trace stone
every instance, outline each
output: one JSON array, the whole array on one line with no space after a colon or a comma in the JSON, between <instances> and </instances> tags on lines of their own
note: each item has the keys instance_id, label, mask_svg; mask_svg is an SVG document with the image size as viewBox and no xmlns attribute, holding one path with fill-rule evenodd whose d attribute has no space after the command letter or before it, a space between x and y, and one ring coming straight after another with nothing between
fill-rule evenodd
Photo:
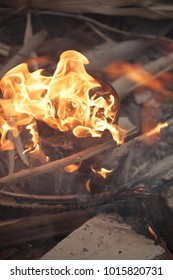
<instances>
[{"instance_id":1,"label":"stone","mask_svg":"<svg viewBox=\"0 0 173 280\"><path fill-rule=\"evenodd\" d=\"M107 215L103 214L94 217L85 223L80 227L59 243L51 250L42 257L43 260L90 260L94 259L101 260L103 259L108 260L114 259L115 260L135 260L133 259L142 260L163 258L164 250L163 248L155 244L153 240L146 237L137 233L128 225L122 222L121 217L116 214Z\"/></svg>"}]
</instances>

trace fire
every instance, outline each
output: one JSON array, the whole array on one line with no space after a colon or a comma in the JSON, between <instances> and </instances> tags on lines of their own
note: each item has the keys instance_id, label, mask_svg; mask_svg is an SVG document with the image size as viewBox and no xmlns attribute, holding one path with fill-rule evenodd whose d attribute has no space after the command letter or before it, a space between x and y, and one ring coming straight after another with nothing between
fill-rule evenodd
<instances>
[{"instance_id":1,"label":"fire","mask_svg":"<svg viewBox=\"0 0 173 280\"><path fill-rule=\"evenodd\" d=\"M26 126L26 130L27 128L32 136L32 140L31 138L32 144L30 144L28 150L25 150L25 152L32 149L33 148L34 148L38 149L39 145L39 135L38 135L36 122L35 121Z\"/></svg>"},{"instance_id":2,"label":"fire","mask_svg":"<svg viewBox=\"0 0 173 280\"><path fill-rule=\"evenodd\" d=\"M152 226L147 225L148 230L152 236L153 236L156 241L158 240L158 238L156 234L152 228L150 227Z\"/></svg>"},{"instance_id":3,"label":"fire","mask_svg":"<svg viewBox=\"0 0 173 280\"><path fill-rule=\"evenodd\" d=\"M166 122L162 123L157 124L157 126L148 132L144 134L147 136L150 136L155 135L160 133L161 129L168 126L168 123Z\"/></svg>"},{"instance_id":4,"label":"fire","mask_svg":"<svg viewBox=\"0 0 173 280\"><path fill-rule=\"evenodd\" d=\"M100 87L99 83L85 71L84 65L89 63L86 57L76 51L71 50L62 53L53 76L45 76L42 69L30 73L25 62L13 68L5 74L0 83L0 88L4 97L0 101L0 122L1 144L1 149L5 150L14 148L7 136L9 131L15 131L16 138L24 127L29 129L32 136L32 148L36 147L38 143L37 133L35 124L37 120L42 121L54 129L64 132L70 131L77 137L83 138L88 136L97 137L101 137L104 130L109 130L113 138L118 144L123 142L125 136L125 132L117 127L114 123L117 113L115 109L115 97L109 92L104 96L91 90Z\"/></svg>"},{"instance_id":5,"label":"fire","mask_svg":"<svg viewBox=\"0 0 173 280\"><path fill-rule=\"evenodd\" d=\"M97 171L92 167L91 168L94 173L98 173L99 174L105 179L106 179L108 173L110 173L114 170L112 169L113 170L108 170L104 168L101 168L101 169Z\"/></svg>"},{"instance_id":6,"label":"fire","mask_svg":"<svg viewBox=\"0 0 173 280\"><path fill-rule=\"evenodd\" d=\"M86 182L86 190L89 192L91 192L90 183L91 180L89 178Z\"/></svg>"},{"instance_id":7,"label":"fire","mask_svg":"<svg viewBox=\"0 0 173 280\"><path fill-rule=\"evenodd\" d=\"M105 71L110 77L115 78L119 77L123 75L124 75L135 83L141 86L143 86L161 94L166 97L168 97L172 100L172 93L164 87L162 81L158 79L144 69L141 65L135 64L131 64L123 62L124 63L112 63L105 68Z\"/></svg>"},{"instance_id":8,"label":"fire","mask_svg":"<svg viewBox=\"0 0 173 280\"><path fill-rule=\"evenodd\" d=\"M69 173L72 173L78 170L81 164L82 163L78 164L72 164L65 167L64 168L65 171Z\"/></svg>"}]
</instances>

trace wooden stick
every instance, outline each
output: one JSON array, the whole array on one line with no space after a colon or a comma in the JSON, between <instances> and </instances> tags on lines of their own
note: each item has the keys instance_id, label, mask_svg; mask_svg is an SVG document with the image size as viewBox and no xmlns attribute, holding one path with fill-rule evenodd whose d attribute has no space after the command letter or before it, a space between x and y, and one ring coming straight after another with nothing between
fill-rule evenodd
<instances>
[{"instance_id":1,"label":"wooden stick","mask_svg":"<svg viewBox=\"0 0 173 280\"><path fill-rule=\"evenodd\" d=\"M12 68L21 63L27 58L29 54L40 46L43 42L48 34L46 30L42 30L37 33L23 46L22 47L14 57L1 69L0 74L0 78L2 78L4 74Z\"/></svg>"},{"instance_id":2,"label":"wooden stick","mask_svg":"<svg viewBox=\"0 0 173 280\"><path fill-rule=\"evenodd\" d=\"M163 56L155 60L148 63L141 67L141 70L140 69L136 70L133 71L134 75L136 71L136 73L140 73L141 71L141 77L142 75L142 73L145 71L152 75L156 75L158 77L160 72L160 75L169 70L173 69L173 53L170 54L166 56ZM112 83L113 88L114 87L117 92L119 96L122 100L133 90L137 87L144 85L149 82L150 79L144 80L141 79L141 83L134 86L135 82L134 81L130 79L128 75L125 75L118 79L113 82ZM153 79L155 78L154 76Z\"/></svg>"},{"instance_id":3,"label":"wooden stick","mask_svg":"<svg viewBox=\"0 0 173 280\"><path fill-rule=\"evenodd\" d=\"M102 44L96 46L92 49L83 53L86 56L90 63L86 65L86 69L91 71L95 70L102 69L112 62L113 61L125 61L134 60L140 54L146 50L149 45L150 44L146 41L142 40L128 40L118 43L113 41L109 41Z\"/></svg>"},{"instance_id":4,"label":"wooden stick","mask_svg":"<svg viewBox=\"0 0 173 280\"><path fill-rule=\"evenodd\" d=\"M19 181L29 179L29 178L38 176L42 174L50 173L54 172L58 169L64 168L64 167L68 165L77 163L90 158L97 155L98 154L110 149L114 149L116 146L116 144L114 140L110 140L102 144L95 145L95 146L84 150L80 152L76 153L72 155L41 166L35 167L34 168L21 170L13 174L0 178L0 184L1 188L7 185L18 182ZM127 142L122 145L118 146L116 149L121 151L121 149L123 150L128 148L128 145L131 145L133 141L141 141L145 140L148 136L144 134L134 138ZM173 118L172 118L167 122L169 125L173 123Z\"/></svg>"}]
</instances>

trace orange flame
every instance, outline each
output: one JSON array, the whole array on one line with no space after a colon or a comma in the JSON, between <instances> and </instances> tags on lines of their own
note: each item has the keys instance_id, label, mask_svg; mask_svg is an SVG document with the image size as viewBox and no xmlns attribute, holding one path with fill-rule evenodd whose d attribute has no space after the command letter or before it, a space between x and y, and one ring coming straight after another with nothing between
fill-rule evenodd
<instances>
[{"instance_id":1,"label":"orange flame","mask_svg":"<svg viewBox=\"0 0 173 280\"><path fill-rule=\"evenodd\" d=\"M105 68L105 72L113 78L116 78L123 75L135 82L135 83L148 88L156 92L158 92L164 96L168 97L172 99L173 99L172 94L171 92L164 87L162 82L144 69L141 65L135 64L131 64L123 62L121 63L112 63Z\"/></svg>"},{"instance_id":2,"label":"orange flame","mask_svg":"<svg viewBox=\"0 0 173 280\"><path fill-rule=\"evenodd\" d=\"M91 192L90 183L90 179L88 179L86 183L86 190L89 192Z\"/></svg>"},{"instance_id":3,"label":"orange flame","mask_svg":"<svg viewBox=\"0 0 173 280\"><path fill-rule=\"evenodd\" d=\"M157 134L159 134L162 128L169 126L168 125L168 123L166 122L162 123L157 124L157 126L148 132L144 134L147 136L151 136Z\"/></svg>"},{"instance_id":4,"label":"orange flame","mask_svg":"<svg viewBox=\"0 0 173 280\"><path fill-rule=\"evenodd\" d=\"M148 230L152 236L153 236L156 241L158 240L158 238L156 234L152 228L150 227L152 226L147 225Z\"/></svg>"},{"instance_id":5,"label":"orange flame","mask_svg":"<svg viewBox=\"0 0 173 280\"><path fill-rule=\"evenodd\" d=\"M72 173L78 170L81 164L72 164L70 165L69 165L65 167L64 168L65 171L69 173Z\"/></svg>"},{"instance_id":6,"label":"orange flame","mask_svg":"<svg viewBox=\"0 0 173 280\"><path fill-rule=\"evenodd\" d=\"M63 132L72 131L75 136L83 138L91 135L93 137L101 137L104 130L109 130L114 140L118 143L122 143L125 136L125 131L121 131L114 123L117 113L115 110L115 99L113 95L109 94L104 97L90 91L92 89L100 86L98 82L85 71L84 64L88 64L88 59L78 52L70 50L65 52L61 55L60 60L52 77L44 76L42 70L38 70L34 72L30 73L28 69L27 64L23 63L13 68L5 74L0 83L0 88L3 94L3 99L0 99L0 108L1 114L0 119L1 149L5 150L11 148L9 140L7 138L7 134L9 130L14 130L19 134L23 126L27 127L31 130L30 124L35 120L39 120L44 122L53 128ZM36 144L33 139L34 146Z\"/></svg>"},{"instance_id":7,"label":"orange flame","mask_svg":"<svg viewBox=\"0 0 173 280\"><path fill-rule=\"evenodd\" d=\"M99 174L105 179L106 179L108 173L110 173L114 170L112 169L113 170L108 170L104 168L101 168L101 169L97 171L92 167L91 168L94 173L98 173Z\"/></svg>"}]
</instances>

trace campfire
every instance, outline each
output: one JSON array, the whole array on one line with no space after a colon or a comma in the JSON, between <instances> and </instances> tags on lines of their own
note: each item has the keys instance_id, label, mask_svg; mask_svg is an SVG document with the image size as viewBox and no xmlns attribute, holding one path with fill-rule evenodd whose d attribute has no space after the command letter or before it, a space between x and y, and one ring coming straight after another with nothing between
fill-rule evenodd
<instances>
[{"instance_id":1,"label":"campfire","mask_svg":"<svg viewBox=\"0 0 173 280\"><path fill-rule=\"evenodd\" d=\"M105 82L97 80L88 74L83 66L89 62L81 53L74 51L67 51L62 54L53 76L47 76L43 75L43 69L30 73L27 64L21 64L8 71L1 80L1 90L4 97L0 100L1 110L1 151L17 151L24 164L30 168L37 165L45 164L52 161L46 151L45 146L51 145L51 137L44 137L41 133L41 128L48 127L52 134L56 134L54 141L57 146L61 145L61 148L69 149L71 154L73 147L78 150L78 139L83 139L83 143L87 139L86 145L89 139L90 145L95 142L95 139L102 138L102 142L109 138L113 140L118 145L122 144L126 136L126 131L116 124L119 112L119 99L117 94L113 88ZM94 169L92 165L88 167L93 173L104 179L113 171L102 167L98 170ZM71 173L76 171L82 166L82 158L79 163L67 165L64 168L65 172ZM159 133L161 128L168 126L166 122L158 125L153 129L145 133L146 137ZM91 177L86 180L86 189L90 192ZM15 167L15 158L11 156L9 166ZM59 137L63 137L63 142L59 144ZM13 173L13 170L9 169L9 174ZM71 148L69 145L70 140Z\"/></svg>"},{"instance_id":2,"label":"campfire","mask_svg":"<svg viewBox=\"0 0 173 280\"><path fill-rule=\"evenodd\" d=\"M53 55L53 63L49 65L49 60L45 55L35 53L36 47L44 42L47 34L42 30L34 35L15 55L15 59L5 65L0 73L0 155L2 159L0 163L0 207L2 211L0 225L1 247L10 246L44 238L62 237L66 236L83 223L99 213L112 213L116 212L139 233L152 239L164 249L166 258L172 258L173 246L171 239L172 227L168 218L172 210L170 199L171 193L173 158L171 150L171 139L168 144L165 140L172 137L172 127L173 121L171 115L172 94L170 77L173 57L172 53L161 56L146 63L138 63L135 52L129 62L122 59L112 60L107 53L107 62L92 59L93 54L90 50L84 51L77 48L67 48L56 56L58 62L55 67L55 55ZM127 44L136 50L143 54L143 47L148 48L147 44L134 42L129 40ZM32 21L29 13L27 19L27 26ZM101 68L100 72L95 69L95 64ZM20 234L13 237L13 232L22 232ZM163 229L164 221L169 229ZM120 45L119 54L123 56L120 52L124 49ZM28 43L31 48L27 56ZM33 58L28 58L31 52ZM40 231L39 226L44 229Z\"/></svg>"},{"instance_id":3,"label":"campfire","mask_svg":"<svg viewBox=\"0 0 173 280\"><path fill-rule=\"evenodd\" d=\"M113 139L117 145L123 143L127 131L122 129L116 124L119 112L119 99L117 94L113 88L104 81L94 78L85 71L84 64L88 63L88 59L80 53L75 51L66 51L60 56L60 60L54 73L52 76L45 76L42 69L31 73L30 74L27 64L21 64L12 69L5 74L1 81L1 90L4 97L0 100L1 110L1 151L17 152L24 165L30 168L52 162L52 152L56 154L56 150L48 151L48 146L54 141L54 147L61 147L61 154L66 150L65 156L69 155L76 150L81 150L78 146L78 139L86 142L86 146L91 145L100 138L102 142L106 139ZM106 174L112 172L101 166L98 171L91 166L89 166L90 171L106 180ZM82 160L76 164L71 164L64 167L65 172L71 173L81 168ZM9 168L9 174L13 173L11 166L15 169L15 158L10 157ZM42 130L48 128L50 133L56 136L48 137L42 134ZM90 178L86 178L86 189L90 191Z\"/></svg>"}]
</instances>

